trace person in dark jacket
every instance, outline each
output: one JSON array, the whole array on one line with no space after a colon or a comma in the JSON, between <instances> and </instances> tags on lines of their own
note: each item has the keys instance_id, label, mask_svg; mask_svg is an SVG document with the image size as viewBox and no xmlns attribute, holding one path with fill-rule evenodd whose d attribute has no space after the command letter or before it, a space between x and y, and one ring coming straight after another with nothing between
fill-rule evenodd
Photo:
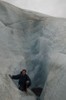
<instances>
[{"instance_id":1,"label":"person in dark jacket","mask_svg":"<svg viewBox=\"0 0 66 100\"><path fill-rule=\"evenodd\" d=\"M31 80L27 74L26 73L26 69L24 69L19 73L21 74L16 75L12 75L11 78L14 79L19 80L18 85L19 85L19 89L22 91L27 91L27 89L31 84Z\"/></svg>"}]
</instances>

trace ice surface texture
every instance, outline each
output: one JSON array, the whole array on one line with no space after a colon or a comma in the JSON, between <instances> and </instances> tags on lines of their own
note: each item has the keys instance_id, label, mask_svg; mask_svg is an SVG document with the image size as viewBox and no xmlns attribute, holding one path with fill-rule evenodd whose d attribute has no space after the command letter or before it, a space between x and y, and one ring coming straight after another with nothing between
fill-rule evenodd
<instances>
[{"instance_id":1,"label":"ice surface texture","mask_svg":"<svg viewBox=\"0 0 66 100\"><path fill-rule=\"evenodd\" d=\"M2 99L0 100L4 100L4 98L6 98L5 100L7 100L8 94L10 95L9 97L9 100L16 100L21 100L20 97L21 96L17 88L14 89L14 83L12 86L11 82L13 82L7 77L6 79L6 74L15 74L19 73L22 68L26 68L30 77L31 77L32 81L32 87L39 87L43 88L44 86L43 94L42 92L41 99L43 100L44 97L44 100L66 100L66 94L65 96L66 90L66 73L66 50L66 19L59 18L55 18L53 17L40 14L27 11L19 9L18 8L4 2L0 2L0 87L1 89L0 94ZM31 100L33 98L33 100L35 100L35 98L33 95L32 97L29 97L29 100ZM14 96L14 93L16 94L18 94L14 97L13 98L12 96ZM10 89L11 87L11 85L14 90ZM10 96L12 97L12 99L10 99ZM6 93L5 91L7 91L7 95ZM13 93L12 91L14 91L15 92ZM26 100L27 100L27 98L25 99ZM18 97L20 98L17 98Z\"/></svg>"}]
</instances>

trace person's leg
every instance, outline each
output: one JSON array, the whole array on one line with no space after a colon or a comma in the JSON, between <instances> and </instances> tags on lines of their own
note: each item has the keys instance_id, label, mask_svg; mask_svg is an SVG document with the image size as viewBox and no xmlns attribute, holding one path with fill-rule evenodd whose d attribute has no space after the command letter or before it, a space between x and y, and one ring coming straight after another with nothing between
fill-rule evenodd
<instances>
[{"instance_id":1,"label":"person's leg","mask_svg":"<svg viewBox=\"0 0 66 100\"><path fill-rule=\"evenodd\" d=\"M27 87L25 82L24 84L21 85L23 86L19 86L19 90L23 91L27 91Z\"/></svg>"},{"instance_id":2,"label":"person's leg","mask_svg":"<svg viewBox=\"0 0 66 100\"><path fill-rule=\"evenodd\" d=\"M29 84L23 83L22 86L19 86L19 90L27 92L27 88L30 88L28 87L32 84L28 83Z\"/></svg>"},{"instance_id":3,"label":"person's leg","mask_svg":"<svg viewBox=\"0 0 66 100\"><path fill-rule=\"evenodd\" d=\"M31 84L29 83L24 83L22 87L23 87L23 91L27 92L27 87L28 89Z\"/></svg>"},{"instance_id":4,"label":"person's leg","mask_svg":"<svg viewBox=\"0 0 66 100\"><path fill-rule=\"evenodd\" d=\"M24 91L27 92L27 85L28 84L24 83Z\"/></svg>"},{"instance_id":5,"label":"person's leg","mask_svg":"<svg viewBox=\"0 0 66 100\"><path fill-rule=\"evenodd\" d=\"M19 86L19 90L24 91L23 87L21 86Z\"/></svg>"},{"instance_id":6,"label":"person's leg","mask_svg":"<svg viewBox=\"0 0 66 100\"><path fill-rule=\"evenodd\" d=\"M31 84L29 82L27 85L27 88L29 88Z\"/></svg>"}]
</instances>

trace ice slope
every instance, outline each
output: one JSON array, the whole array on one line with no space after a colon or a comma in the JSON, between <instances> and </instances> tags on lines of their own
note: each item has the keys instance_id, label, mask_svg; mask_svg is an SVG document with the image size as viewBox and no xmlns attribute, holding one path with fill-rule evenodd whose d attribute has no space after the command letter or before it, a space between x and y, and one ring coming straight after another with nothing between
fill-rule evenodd
<instances>
[{"instance_id":1,"label":"ice slope","mask_svg":"<svg viewBox=\"0 0 66 100\"><path fill-rule=\"evenodd\" d=\"M13 82L9 77L8 74L16 74L18 71L18 74L21 69L22 71L22 68L25 68L25 62L22 51L22 45L20 37L21 33L16 32L20 30L16 29L14 29L9 26L10 25L14 24L15 23L19 23L20 16L19 18L17 14L16 16L16 11L14 17L12 13L13 8L11 11L12 6L10 9L10 5L6 4L2 2L0 2L0 100L36 100L36 98L34 94L33 94L29 89L27 94L25 93L20 92L17 88L15 84ZM19 16L21 14L20 12ZM16 17L17 15L17 19Z\"/></svg>"},{"instance_id":2,"label":"ice slope","mask_svg":"<svg viewBox=\"0 0 66 100\"><path fill-rule=\"evenodd\" d=\"M0 42L1 48L0 46L1 57L0 55L1 59L1 65L2 67L0 68L1 70L1 74L4 66L4 73L5 73L9 72L7 73L14 74L19 73L19 72L22 68L27 67L28 72L32 80L32 87L34 87L38 86L43 87L44 85L45 79L47 78L42 79L44 75L45 78L47 74L45 71L46 67L46 61L47 57L46 58L47 52L47 48L46 46L43 48L42 45L41 46L43 39L41 42L41 37L43 36L43 22L42 20L44 15L39 15L39 17L37 12L37 14L30 12L25 11L17 8L9 4L2 2L0 2L0 28L1 26L0 30L1 34L0 32ZM43 55L43 52L45 52L45 55ZM41 74L41 78L39 78L40 76ZM45 64L45 67L42 66L44 66ZM44 49L40 49L42 48Z\"/></svg>"},{"instance_id":3,"label":"ice slope","mask_svg":"<svg viewBox=\"0 0 66 100\"><path fill-rule=\"evenodd\" d=\"M28 89L28 93L25 93L18 90L13 82L8 76L9 75L4 75L0 73L0 100L36 100L36 98L34 94L29 90Z\"/></svg>"},{"instance_id":4,"label":"ice slope","mask_svg":"<svg viewBox=\"0 0 66 100\"><path fill-rule=\"evenodd\" d=\"M49 55L49 59L48 63L49 61L48 69L48 73L47 77L48 75L46 82L42 93L40 98L42 99L40 100L66 100L66 93L65 95L66 91L66 19L59 19L55 18L50 20L51 21L50 24L48 20L44 22L46 22L46 28L44 29L47 29L43 31L45 32L44 34L46 35L43 35L50 39L51 44L50 47L50 51L48 57Z\"/></svg>"},{"instance_id":5,"label":"ice slope","mask_svg":"<svg viewBox=\"0 0 66 100\"><path fill-rule=\"evenodd\" d=\"M50 60L51 58L51 65L50 63L51 67L47 80L43 91L41 96L41 100L66 100L66 93L65 95L66 91L66 55L64 54L58 53L54 53L56 54L52 54Z\"/></svg>"},{"instance_id":6,"label":"ice slope","mask_svg":"<svg viewBox=\"0 0 66 100\"><path fill-rule=\"evenodd\" d=\"M21 97L19 90L15 87L17 86L14 87L14 83L11 82L13 81L9 79L8 74L16 74L20 72L22 68L26 68L30 77L31 77L32 81L32 86L31 88L35 87L39 87L44 88L42 93L41 96L41 100L63 100L61 99L65 100L66 96L65 95L66 85L65 87L66 79L65 75L66 71L66 36L66 19L61 18L57 18L36 13L23 10L19 9L16 7L4 2L0 2L0 76L0 80L1 86L0 84L1 92L0 90L2 100L5 98L7 99L9 93L10 96L14 96L14 94L18 94L14 97L11 99L17 100L21 100L20 97L23 98L23 94ZM33 100L35 100L35 96L33 95L31 96L24 96L25 98L31 100L33 97ZM6 95L4 91L7 89L7 93ZM10 88L12 89L10 92ZM11 100L10 97L8 98ZM4 86L2 85L3 83L4 85ZM12 91L14 91L14 93L13 93Z\"/></svg>"}]
</instances>

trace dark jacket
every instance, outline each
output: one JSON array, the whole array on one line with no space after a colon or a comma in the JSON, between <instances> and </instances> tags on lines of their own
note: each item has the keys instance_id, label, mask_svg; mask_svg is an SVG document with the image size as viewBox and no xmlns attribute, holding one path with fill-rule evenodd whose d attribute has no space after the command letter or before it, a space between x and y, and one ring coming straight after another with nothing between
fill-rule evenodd
<instances>
[{"instance_id":1,"label":"dark jacket","mask_svg":"<svg viewBox=\"0 0 66 100\"><path fill-rule=\"evenodd\" d=\"M12 79L16 79L17 80L18 79L19 80L18 84L21 86L24 85L28 80L29 82L29 87L31 85L31 81L28 75L26 73L23 77L22 73L21 71L21 73L17 75L13 75L12 78Z\"/></svg>"}]
</instances>

